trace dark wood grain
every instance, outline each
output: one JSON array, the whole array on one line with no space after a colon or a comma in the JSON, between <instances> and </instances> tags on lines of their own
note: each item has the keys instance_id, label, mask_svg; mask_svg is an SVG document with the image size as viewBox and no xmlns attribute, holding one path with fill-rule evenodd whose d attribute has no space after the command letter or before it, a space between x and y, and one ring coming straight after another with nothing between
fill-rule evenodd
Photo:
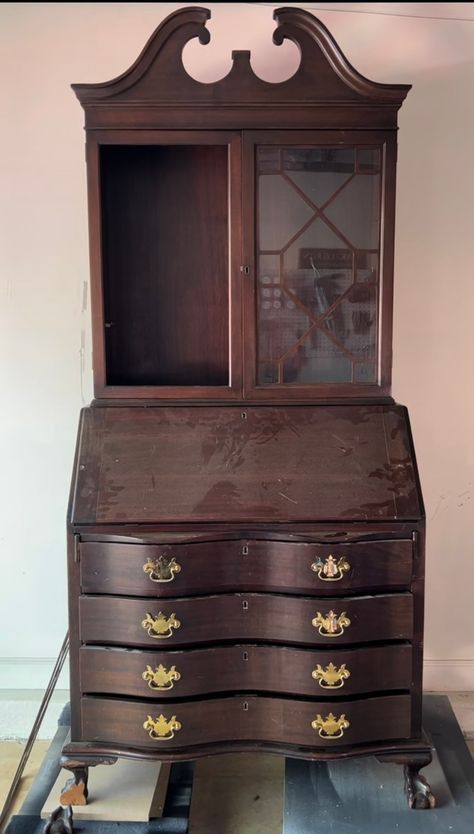
<instances>
[{"instance_id":1,"label":"dark wood grain","mask_svg":"<svg viewBox=\"0 0 474 834\"><path fill-rule=\"evenodd\" d=\"M80 653L80 688L83 693L116 695L160 699L191 697L212 692L276 692L322 699L387 690L409 690L411 686L411 646L407 644L388 644L381 647L368 646L356 649L327 648L316 651L274 646L241 644L237 646L214 647L181 651L139 651L116 648L82 647ZM311 675L319 663L324 670L331 661L339 669L344 663L350 675L339 688L325 688ZM161 663L168 672L173 665L181 677L167 690L152 688L142 676L149 665L154 671Z\"/></svg>"},{"instance_id":2,"label":"dark wood grain","mask_svg":"<svg viewBox=\"0 0 474 834\"><path fill-rule=\"evenodd\" d=\"M181 595L230 591L287 591L290 587L292 593L314 593L331 596L349 591L398 589L410 587L412 572L412 541L402 540L333 545L249 540L242 540L156 546L150 545L132 545L85 542L80 547L82 589L84 593L167 597ZM167 565L173 558L181 570L167 574L164 581L153 581L143 568L148 562L155 564L161 557ZM334 579L327 578L322 571L320 577L314 568L319 560L323 562L331 555L337 564L342 558L349 566L349 570L340 571Z\"/></svg>"},{"instance_id":3,"label":"dark wood grain","mask_svg":"<svg viewBox=\"0 0 474 834\"><path fill-rule=\"evenodd\" d=\"M317 599L265 594L221 594L223 595L153 601L148 598L141 599L83 596L80 600L80 632L82 642L166 648L224 641L260 640L281 643L337 646L343 644L388 640L406 640L412 638L412 598L410 594L389 594L370 597ZM181 623L167 639L151 637L141 625L148 612L155 618L161 610L167 619L173 612ZM344 611L351 622L339 637L327 637L311 624L318 612L326 616L331 609L340 616Z\"/></svg>"},{"instance_id":4,"label":"dark wood grain","mask_svg":"<svg viewBox=\"0 0 474 834\"><path fill-rule=\"evenodd\" d=\"M192 758L192 747L227 741L231 752L233 742L258 740L262 743L266 742L327 749L361 743L398 738L408 738L410 731L410 695L396 695L353 701L341 701L331 704L326 701L300 701L278 698L234 697L175 704L117 700L87 697L82 699L82 718L84 735L92 742L108 742L120 737L124 744L161 750L190 747L189 753ZM161 712L168 721L174 714L182 726L171 740L152 740L142 726L149 714L156 719ZM351 725L340 738L323 739L310 725L319 713L324 719L331 710L338 718L344 714Z\"/></svg>"}]
</instances>

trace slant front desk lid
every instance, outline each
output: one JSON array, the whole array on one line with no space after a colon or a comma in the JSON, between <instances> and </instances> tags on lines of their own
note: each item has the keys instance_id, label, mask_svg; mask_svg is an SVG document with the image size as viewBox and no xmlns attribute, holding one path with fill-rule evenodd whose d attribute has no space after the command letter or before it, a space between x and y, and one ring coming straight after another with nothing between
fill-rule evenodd
<instances>
[{"instance_id":1,"label":"slant front desk lid","mask_svg":"<svg viewBox=\"0 0 474 834\"><path fill-rule=\"evenodd\" d=\"M423 515L406 411L402 406L339 405L333 406L242 407L91 407L82 411L71 515L72 524L136 523L157 524L177 522L305 522L357 520L365 521L416 520Z\"/></svg>"}]
</instances>

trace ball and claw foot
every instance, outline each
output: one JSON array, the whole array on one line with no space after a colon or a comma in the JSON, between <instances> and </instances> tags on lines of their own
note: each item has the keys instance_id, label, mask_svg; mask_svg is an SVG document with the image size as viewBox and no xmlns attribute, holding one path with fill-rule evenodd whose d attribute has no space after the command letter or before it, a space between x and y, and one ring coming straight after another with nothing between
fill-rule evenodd
<instances>
[{"instance_id":1,"label":"ball and claw foot","mask_svg":"<svg viewBox=\"0 0 474 834\"><path fill-rule=\"evenodd\" d=\"M72 807L68 806L66 809L60 806L54 810L47 822L43 830L43 834L73 834L73 816Z\"/></svg>"},{"instance_id":2,"label":"ball and claw foot","mask_svg":"<svg viewBox=\"0 0 474 834\"><path fill-rule=\"evenodd\" d=\"M409 765L405 765L405 785L408 803L410 809L426 809L435 807L436 801L429 784L423 775L420 774L418 766Z\"/></svg>"}]
</instances>

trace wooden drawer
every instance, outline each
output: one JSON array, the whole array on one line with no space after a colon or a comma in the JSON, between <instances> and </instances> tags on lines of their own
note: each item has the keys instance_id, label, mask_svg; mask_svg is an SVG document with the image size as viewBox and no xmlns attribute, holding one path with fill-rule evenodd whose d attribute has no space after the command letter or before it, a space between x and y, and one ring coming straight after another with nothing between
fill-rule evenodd
<instances>
[{"instance_id":1,"label":"wooden drawer","mask_svg":"<svg viewBox=\"0 0 474 834\"><path fill-rule=\"evenodd\" d=\"M277 541L233 540L171 545L151 545L85 542L80 545L81 577L82 590L87 593L165 597L201 593L233 591L288 591L303 594L333 595L348 590L384 590L392 588L402 589L410 586L412 570L412 541L400 539L326 545Z\"/></svg>"},{"instance_id":2,"label":"wooden drawer","mask_svg":"<svg viewBox=\"0 0 474 834\"><path fill-rule=\"evenodd\" d=\"M393 644L384 646L349 649L329 648L316 651L277 646L249 645L218 647L180 651L145 651L125 649L82 647L80 651L80 688L83 693L123 695L157 699L195 696L213 692L273 692L321 698L381 691L410 689L412 668L412 650L409 644ZM334 665L333 676L328 670L329 663Z\"/></svg>"},{"instance_id":3,"label":"wooden drawer","mask_svg":"<svg viewBox=\"0 0 474 834\"><path fill-rule=\"evenodd\" d=\"M81 702L83 741L119 743L127 746L156 749L158 753L165 750L229 742L229 751L233 742L261 742L330 749L362 743L410 737L410 695L393 695L350 701L304 701L280 698L238 696L189 702L167 703L84 697ZM331 711L338 721L345 715L345 724L340 722L337 728L326 722Z\"/></svg>"},{"instance_id":4,"label":"wooden drawer","mask_svg":"<svg viewBox=\"0 0 474 834\"><path fill-rule=\"evenodd\" d=\"M409 640L412 635L412 596L408 594L391 594L351 598L324 599L252 594L223 594L216 596L182 598L163 601L159 604L148 599L127 599L120 597L105 597L84 596L80 598L80 635L82 643L95 643L166 648L204 643L218 643L222 641L266 641L274 643L329 644L335 647L340 644L393 640ZM331 611L334 615L331 633L328 617Z\"/></svg>"}]
</instances>

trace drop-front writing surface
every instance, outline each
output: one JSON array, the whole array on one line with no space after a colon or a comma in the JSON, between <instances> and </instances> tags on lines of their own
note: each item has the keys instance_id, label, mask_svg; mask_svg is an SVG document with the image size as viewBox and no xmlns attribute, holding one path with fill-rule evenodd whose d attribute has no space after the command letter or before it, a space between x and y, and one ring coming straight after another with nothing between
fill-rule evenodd
<instances>
[{"instance_id":1,"label":"drop-front writing surface","mask_svg":"<svg viewBox=\"0 0 474 834\"><path fill-rule=\"evenodd\" d=\"M421 512L406 411L398 406L340 406L236 407L170 407L90 409L84 410L80 442L78 479L74 497L73 522L79 524L110 523L144 523L221 521L232 522L355 520L403 520L420 518Z\"/></svg>"}]
</instances>

